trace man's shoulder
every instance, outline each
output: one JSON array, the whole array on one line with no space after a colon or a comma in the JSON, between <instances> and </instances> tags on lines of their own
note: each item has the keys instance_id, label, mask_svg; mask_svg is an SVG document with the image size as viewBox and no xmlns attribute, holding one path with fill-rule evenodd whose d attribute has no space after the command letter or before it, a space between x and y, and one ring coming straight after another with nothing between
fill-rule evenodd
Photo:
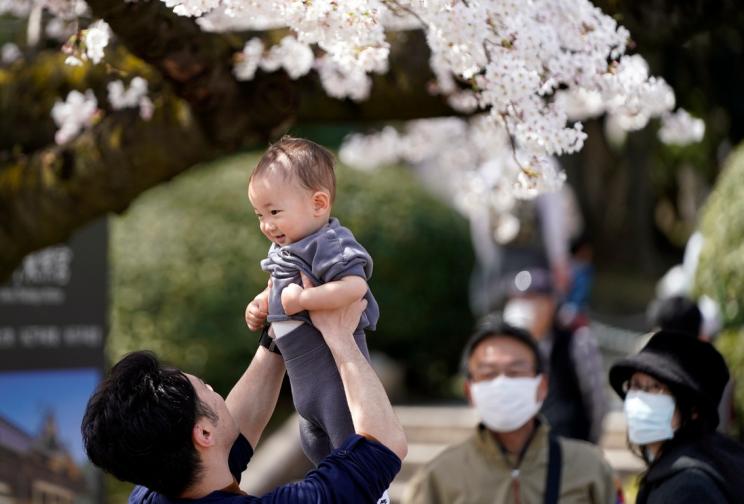
<instances>
[{"instance_id":1,"label":"man's shoulder","mask_svg":"<svg viewBox=\"0 0 744 504\"><path fill-rule=\"evenodd\" d=\"M182 499L171 499L149 489L139 485L134 488L129 497L128 504L180 504L186 502L190 504L251 504L257 501L255 497L242 494L236 494L225 492L214 492L204 498L191 500L186 501Z\"/></svg>"},{"instance_id":2,"label":"man's shoulder","mask_svg":"<svg viewBox=\"0 0 744 504\"><path fill-rule=\"evenodd\" d=\"M476 445L476 439L477 434L473 434L461 442L452 444L448 446L435 456L424 466L422 470L434 474L443 475L450 474L453 468L461 467L465 464L470 464L474 459L479 457L478 451Z\"/></svg>"}]
</instances>

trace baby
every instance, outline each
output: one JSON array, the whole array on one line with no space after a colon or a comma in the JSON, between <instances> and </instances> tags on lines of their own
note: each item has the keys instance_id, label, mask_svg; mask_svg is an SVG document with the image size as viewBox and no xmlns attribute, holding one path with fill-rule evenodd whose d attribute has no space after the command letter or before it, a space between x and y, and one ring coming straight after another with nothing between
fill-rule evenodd
<instances>
[{"instance_id":1,"label":"baby","mask_svg":"<svg viewBox=\"0 0 744 504\"><path fill-rule=\"evenodd\" d=\"M307 311L342 307L363 297L369 302L354 335L361 352L369 359L364 329L374 330L379 316L379 308L367 285L372 272L372 259L347 228L330 216L335 194L334 158L328 150L310 141L286 136L267 150L250 176L248 195L259 221L260 230L272 242L267 258L260 262L262 269L270 273L270 287L256 296L246 310L246 320L253 331L261 327L263 313L267 313L275 343L284 359L291 386L294 404L301 417L300 431L303 450L316 465L354 431L342 383L332 356L321 335L311 324ZM310 278L314 287L302 288L301 272Z\"/></svg>"}]
</instances>

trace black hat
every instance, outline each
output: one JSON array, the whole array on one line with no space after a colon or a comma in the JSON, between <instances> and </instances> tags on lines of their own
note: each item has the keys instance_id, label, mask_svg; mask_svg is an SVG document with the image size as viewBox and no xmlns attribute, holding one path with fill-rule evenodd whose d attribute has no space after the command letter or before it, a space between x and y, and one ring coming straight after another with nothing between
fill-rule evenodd
<instances>
[{"instance_id":1,"label":"black hat","mask_svg":"<svg viewBox=\"0 0 744 504\"><path fill-rule=\"evenodd\" d=\"M643 349L637 354L618 361L611 367L609 375L610 384L620 397L624 398L626 393L622 386L636 372L642 372L652 376L669 387L675 396L682 394L693 399L696 406L711 419L714 426L718 424L717 408L724 389L729 379L729 373L723 357L711 344L674 331L662 330L654 334Z\"/></svg>"}]
</instances>

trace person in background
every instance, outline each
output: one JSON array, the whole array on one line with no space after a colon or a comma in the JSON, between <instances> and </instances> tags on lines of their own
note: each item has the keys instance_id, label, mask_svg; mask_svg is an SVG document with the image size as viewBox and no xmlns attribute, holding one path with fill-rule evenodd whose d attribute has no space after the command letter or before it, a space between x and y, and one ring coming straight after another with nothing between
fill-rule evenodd
<instances>
[{"instance_id":1,"label":"person in background","mask_svg":"<svg viewBox=\"0 0 744 504\"><path fill-rule=\"evenodd\" d=\"M669 297L661 300L654 304L651 309L651 322L653 327L663 330L684 333L699 339L709 341L709 338L705 337L702 332L702 314L696 303L691 299L685 296L678 295Z\"/></svg>"},{"instance_id":2,"label":"person in background","mask_svg":"<svg viewBox=\"0 0 744 504\"><path fill-rule=\"evenodd\" d=\"M678 332L661 330L654 333L646 345L638 354L620 360L611 367L609 377L611 386L623 400L628 432L628 440L631 447L646 463L649 469L641 476L637 504L744 503L744 480L741 475L744 464L744 446L715 431L719 419L717 409L725 385L729 378L729 373L723 358L711 344Z\"/></svg>"},{"instance_id":3,"label":"person in background","mask_svg":"<svg viewBox=\"0 0 744 504\"><path fill-rule=\"evenodd\" d=\"M554 290L559 297L566 296L572 284L571 240L580 234L583 224L576 199L569 185L565 184L560 191L543 193L531 200L519 200L509 216L509 226L500 226L505 216L496 214L488 207L476 208L470 216L470 231L476 262L470 284L470 302L473 313L479 317L502 309L508 297L511 279L520 271L540 269L549 272ZM497 230L502 227L508 228L511 232L505 233Z\"/></svg>"},{"instance_id":4,"label":"person in background","mask_svg":"<svg viewBox=\"0 0 744 504\"><path fill-rule=\"evenodd\" d=\"M551 385L542 410L554 432L563 436L597 443L602 433L603 423L608 407L605 385L605 373L600 350L587 324L564 326L557 316L557 304L550 273L543 270L520 271L514 278L510 297L504 309L505 322L527 329L537 341L547 366L546 372L549 376Z\"/></svg>"},{"instance_id":5,"label":"person in background","mask_svg":"<svg viewBox=\"0 0 744 504\"><path fill-rule=\"evenodd\" d=\"M651 308L651 323L654 328L669 331L675 331L679 333L688 335L701 341L712 342L714 335L704 331L704 317L697 303L688 297L677 295L657 301ZM719 420L718 431L726 433L734 420L734 381L731 377L725 386L718 408Z\"/></svg>"},{"instance_id":6,"label":"person in background","mask_svg":"<svg viewBox=\"0 0 744 504\"><path fill-rule=\"evenodd\" d=\"M465 394L480 416L481 422L466 441L450 446L421 469L412 479L405 491L403 500L405 504L496 504L613 503L618 501L611 468L597 447L585 442L563 438L553 433L548 422L539 413L542 402L548 394L549 385L537 344L527 331L493 320L475 332L466 345L463 353L464 389Z\"/></svg>"},{"instance_id":7,"label":"person in background","mask_svg":"<svg viewBox=\"0 0 744 504\"><path fill-rule=\"evenodd\" d=\"M557 316L559 324L566 328L576 330L589 324L589 317L587 311L588 303L594 278L593 249L588 232L583 232L571 241L570 275L571 279L570 286L560 304Z\"/></svg>"}]
</instances>

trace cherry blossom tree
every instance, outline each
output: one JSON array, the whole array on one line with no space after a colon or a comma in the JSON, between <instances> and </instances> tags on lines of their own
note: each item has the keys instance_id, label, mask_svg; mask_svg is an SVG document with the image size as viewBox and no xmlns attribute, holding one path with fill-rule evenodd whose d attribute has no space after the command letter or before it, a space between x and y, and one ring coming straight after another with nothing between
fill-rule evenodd
<instances>
[{"instance_id":1,"label":"cherry blossom tree","mask_svg":"<svg viewBox=\"0 0 744 504\"><path fill-rule=\"evenodd\" d=\"M630 33L593 4L583 0L498 1L454 0L303 0L281 1L237 0L42 0L0 0L0 13L25 19L27 45L7 44L2 48L0 169L0 277L6 276L25 253L65 239L77 227L109 211L122 211L139 193L195 165L243 147L261 145L285 131L291 124L330 121L369 122L420 120L370 137L352 137L342 151L345 160L364 159L369 165L399 159L444 161L453 153L441 148L443 138L455 131L458 152L472 151L465 173L455 173L462 194L476 193L508 212L508 201L558 187L564 178L553 157L580 150L586 138L581 119L605 113L624 130L642 129L654 116L662 119L661 139L677 143L698 140L704 125L676 107L674 93L663 79L652 76L643 57L629 52ZM432 122L421 118L448 118Z\"/></svg>"}]
</instances>

